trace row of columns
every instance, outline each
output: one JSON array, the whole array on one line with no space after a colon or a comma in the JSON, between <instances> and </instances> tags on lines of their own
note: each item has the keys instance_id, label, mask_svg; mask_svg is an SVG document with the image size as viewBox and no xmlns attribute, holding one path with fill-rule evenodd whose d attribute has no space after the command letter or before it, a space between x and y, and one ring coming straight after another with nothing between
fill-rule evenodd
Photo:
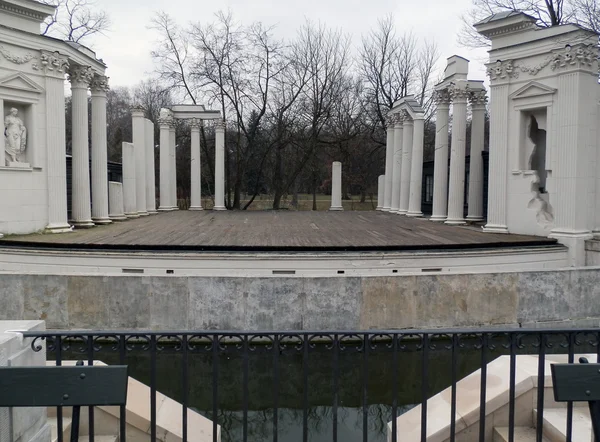
<instances>
[{"instance_id":1,"label":"row of columns","mask_svg":"<svg viewBox=\"0 0 600 442\"><path fill-rule=\"evenodd\" d=\"M108 78L93 72L91 67L72 64L69 70L69 77L72 93L72 223L75 227L91 227L97 224L110 224L108 205L107 152L106 109L106 94L108 90ZM93 185L90 192L90 185L88 119L88 90L91 91L91 141L92 179Z\"/></svg>"},{"instance_id":2,"label":"row of columns","mask_svg":"<svg viewBox=\"0 0 600 442\"><path fill-rule=\"evenodd\" d=\"M431 220L453 225L465 224L464 212L467 112L470 101L472 111L468 204L467 220L478 221L483 220L483 163L482 154L484 147L485 112L487 99L486 92L482 87L472 90L466 81L452 83L447 87L435 91L434 98L437 105L436 116L436 128L434 170L433 209ZM453 110L452 119L451 151L448 144L449 136L449 118L450 104ZM450 159L449 178L448 175L448 159Z\"/></svg>"},{"instance_id":3,"label":"row of columns","mask_svg":"<svg viewBox=\"0 0 600 442\"><path fill-rule=\"evenodd\" d=\"M422 184L422 174L424 131L424 121L421 112L414 117L404 109L389 115L387 119L386 174L379 178L380 190L378 209L387 212L415 217L422 216L421 206Z\"/></svg>"}]
</instances>

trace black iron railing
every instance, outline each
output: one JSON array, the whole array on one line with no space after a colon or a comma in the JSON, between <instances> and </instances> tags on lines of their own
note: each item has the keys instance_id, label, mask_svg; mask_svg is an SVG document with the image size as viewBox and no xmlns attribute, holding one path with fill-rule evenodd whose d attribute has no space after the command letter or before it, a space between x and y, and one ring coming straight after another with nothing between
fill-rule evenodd
<instances>
[{"instance_id":1,"label":"black iron railing","mask_svg":"<svg viewBox=\"0 0 600 442\"><path fill-rule=\"evenodd\" d=\"M421 405L421 442L427 441L427 399L445 389L451 387L450 442L456 438L457 381L471 372L481 368L479 442L486 441L486 408L487 364L500 355L508 355L510 360L509 403L509 441L514 442L515 416L515 383L517 354L537 355L539 359L537 378L537 441L542 439L546 355L554 353L568 354L568 361L573 362L575 353L600 353L600 329L575 329L559 330L490 329L482 330L262 332L184 331L162 332L128 331L77 332L65 331L27 332L24 337L32 338L32 348L40 352L42 339L46 342L47 357L59 365L66 360L86 359L89 364L98 359L110 364L129 365L129 375L148 384L150 389L150 438L155 441L157 433L157 390L183 404L181 418L184 440L191 435L187 420L189 407L213 422L213 441L218 440L217 427L221 426L223 441L309 441L316 434L333 441L385 441L389 422L392 442L397 442L397 417L416 405ZM126 407L120 407L120 442L126 442ZM570 441L573 430L573 404L569 404L565 433ZM89 438L94 441L94 409L89 409ZM58 437L62 442L62 409L57 409Z\"/></svg>"}]
</instances>

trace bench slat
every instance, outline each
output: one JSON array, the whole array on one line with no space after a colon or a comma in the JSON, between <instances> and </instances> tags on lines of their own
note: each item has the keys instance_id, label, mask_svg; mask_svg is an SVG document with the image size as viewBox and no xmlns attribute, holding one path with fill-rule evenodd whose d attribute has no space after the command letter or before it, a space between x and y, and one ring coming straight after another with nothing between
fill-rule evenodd
<instances>
[{"instance_id":1,"label":"bench slat","mask_svg":"<svg viewBox=\"0 0 600 442\"><path fill-rule=\"evenodd\" d=\"M566 401L600 401L600 364L551 364L555 401L559 402Z\"/></svg>"},{"instance_id":2,"label":"bench slat","mask_svg":"<svg viewBox=\"0 0 600 442\"><path fill-rule=\"evenodd\" d=\"M0 407L66 406L83 406L122 405L126 403L128 378L127 371L127 366L59 366L55 367L0 367Z\"/></svg>"}]
</instances>

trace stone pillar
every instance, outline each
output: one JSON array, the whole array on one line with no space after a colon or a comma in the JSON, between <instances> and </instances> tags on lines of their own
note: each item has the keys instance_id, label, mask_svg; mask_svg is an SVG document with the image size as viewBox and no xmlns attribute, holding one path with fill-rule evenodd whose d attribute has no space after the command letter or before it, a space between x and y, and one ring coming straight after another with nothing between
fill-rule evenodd
<instances>
[{"instance_id":1,"label":"stone pillar","mask_svg":"<svg viewBox=\"0 0 600 442\"><path fill-rule=\"evenodd\" d=\"M331 204L330 211L343 211L342 198L342 162L332 162L332 183Z\"/></svg>"},{"instance_id":2,"label":"stone pillar","mask_svg":"<svg viewBox=\"0 0 600 442\"><path fill-rule=\"evenodd\" d=\"M432 212L431 221L445 221L447 217L448 189L449 134L448 122L449 118L450 96L448 90L441 90L435 92L434 98L437 105L436 114L436 125L435 146L434 169L433 208Z\"/></svg>"},{"instance_id":3,"label":"stone pillar","mask_svg":"<svg viewBox=\"0 0 600 442\"><path fill-rule=\"evenodd\" d=\"M147 166L146 161L146 143L145 139L146 131L144 113L143 108L135 107L131 109L132 117L132 126L133 140L136 162L136 201L138 214L141 216L147 216L146 191L147 182L146 175Z\"/></svg>"},{"instance_id":4,"label":"stone pillar","mask_svg":"<svg viewBox=\"0 0 600 442\"><path fill-rule=\"evenodd\" d=\"M140 216L137 209L136 190L137 192L136 167L136 160L134 144L133 143L123 142L122 147L122 165L123 187L124 213L127 218L137 218Z\"/></svg>"},{"instance_id":5,"label":"stone pillar","mask_svg":"<svg viewBox=\"0 0 600 442\"><path fill-rule=\"evenodd\" d=\"M191 204L188 210L194 210L196 211L203 210L201 196L201 154L200 135L201 121L195 119L190 122L191 132L191 187L190 198Z\"/></svg>"},{"instance_id":6,"label":"stone pillar","mask_svg":"<svg viewBox=\"0 0 600 442\"><path fill-rule=\"evenodd\" d=\"M410 181L413 140L413 132L414 124L412 119L406 114L404 115L403 136L402 146L403 150L400 192L400 205L398 213L404 215L408 213L409 200L410 194Z\"/></svg>"},{"instance_id":7,"label":"stone pillar","mask_svg":"<svg viewBox=\"0 0 600 442\"><path fill-rule=\"evenodd\" d=\"M145 122L145 137L146 151L145 155L146 159L146 202L147 212L150 214L156 214L156 194L155 171L155 153L154 130L154 125L150 120L146 119Z\"/></svg>"},{"instance_id":8,"label":"stone pillar","mask_svg":"<svg viewBox=\"0 0 600 442\"><path fill-rule=\"evenodd\" d=\"M112 223L109 217L109 207L107 157L107 130L106 107L107 101L106 94L108 90L108 77L99 75L95 75L90 84L91 94L92 120L92 192L92 219L94 223L99 225Z\"/></svg>"},{"instance_id":9,"label":"stone pillar","mask_svg":"<svg viewBox=\"0 0 600 442\"><path fill-rule=\"evenodd\" d=\"M394 120L394 144L393 161L392 194L390 212L393 213L398 213L400 206L402 159L403 153L402 149L403 143L403 121L404 119L402 114L396 114Z\"/></svg>"},{"instance_id":10,"label":"stone pillar","mask_svg":"<svg viewBox=\"0 0 600 442\"><path fill-rule=\"evenodd\" d=\"M216 120L215 123L215 201L213 210L226 210L225 203L225 151L224 153L225 145L225 122L221 120Z\"/></svg>"},{"instance_id":11,"label":"stone pillar","mask_svg":"<svg viewBox=\"0 0 600 442\"><path fill-rule=\"evenodd\" d=\"M385 187L385 175L380 175L378 178L378 194L377 205L376 210L381 211L383 207L383 202Z\"/></svg>"},{"instance_id":12,"label":"stone pillar","mask_svg":"<svg viewBox=\"0 0 600 442\"><path fill-rule=\"evenodd\" d=\"M484 148L485 116L486 103L487 99L485 89L478 91L473 91L470 96L472 112L471 137L470 162L469 177L468 220L477 221L483 220L483 177L484 171L482 153Z\"/></svg>"},{"instance_id":13,"label":"stone pillar","mask_svg":"<svg viewBox=\"0 0 600 442\"><path fill-rule=\"evenodd\" d=\"M0 140L0 167L4 167L7 166L6 162L5 141L5 137L1 135ZM0 108L4 114L4 100L0 98ZM64 97L64 93L63 92L63 97ZM64 102L64 98L63 99Z\"/></svg>"},{"instance_id":14,"label":"stone pillar","mask_svg":"<svg viewBox=\"0 0 600 442\"><path fill-rule=\"evenodd\" d=\"M387 133L386 138L386 151L385 176L384 201L382 211L388 212L391 210L392 192L393 169L394 159L394 127L395 119L389 114L386 119L386 129Z\"/></svg>"},{"instance_id":15,"label":"stone pillar","mask_svg":"<svg viewBox=\"0 0 600 442\"><path fill-rule=\"evenodd\" d=\"M123 184L119 182L113 182L108 182L109 192L109 216L112 221L122 221L127 219L124 213L123 186Z\"/></svg>"},{"instance_id":16,"label":"stone pillar","mask_svg":"<svg viewBox=\"0 0 600 442\"><path fill-rule=\"evenodd\" d=\"M466 136L467 110L467 100L469 92L466 82L460 81L450 87L453 106L453 113L451 151L449 188L448 205L448 217L445 223L452 225L458 225L465 224L464 215L465 168Z\"/></svg>"},{"instance_id":17,"label":"stone pillar","mask_svg":"<svg viewBox=\"0 0 600 442\"><path fill-rule=\"evenodd\" d=\"M177 191L177 180L176 157L176 130L175 121L173 118L169 134L169 143L170 153L169 157L171 166L170 167L171 172L170 191L170 196L169 198L172 210L178 210Z\"/></svg>"},{"instance_id":18,"label":"stone pillar","mask_svg":"<svg viewBox=\"0 0 600 442\"><path fill-rule=\"evenodd\" d=\"M488 198L488 210L487 223L483 230L492 233L508 233L507 222L507 213L508 159L508 135L507 128L508 122L509 88L508 84L496 84L492 81L490 89L490 115L494 115L490 120L489 157Z\"/></svg>"},{"instance_id":19,"label":"stone pillar","mask_svg":"<svg viewBox=\"0 0 600 442\"><path fill-rule=\"evenodd\" d=\"M170 147L170 127L172 119L167 111L163 110L161 113L161 118L159 119L160 133L159 172L160 200L159 211L169 211L173 209L170 202L171 191L170 193L172 170L171 172Z\"/></svg>"},{"instance_id":20,"label":"stone pillar","mask_svg":"<svg viewBox=\"0 0 600 442\"><path fill-rule=\"evenodd\" d=\"M64 71L67 61L64 59L59 61L61 67L47 73L46 82L46 126L48 190L48 223L46 230L57 233L69 232L72 228L68 223L66 156L66 139L65 134L66 130L64 84ZM4 154L4 137L0 137L0 149ZM4 166L4 161L0 158L0 166Z\"/></svg>"},{"instance_id":21,"label":"stone pillar","mask_svg":"<svg viewBox=\"0 0 600 442\"><path fill-rule=\"evenodd\" d=\"M74 227L94 227L91 216L89 158L88 113L88 88L93 76L92 68L85 66L74 65L70 67L69 77L72 93L72 215Z\"/></svg>"},{"instance_id":22,"label":"stone pillar","mask_svg":"<svg viewBox=\"0 0 600 442\"><path fill-rule=\"evenodd\" d=\"M407 216L415 217L419 217L423 215L421 208L423 164L424 124L424 120L421 118L415 118L413 121L413 144L411 160L410 192L409 199L409 206Z\"/></svg>"}]
</instances>

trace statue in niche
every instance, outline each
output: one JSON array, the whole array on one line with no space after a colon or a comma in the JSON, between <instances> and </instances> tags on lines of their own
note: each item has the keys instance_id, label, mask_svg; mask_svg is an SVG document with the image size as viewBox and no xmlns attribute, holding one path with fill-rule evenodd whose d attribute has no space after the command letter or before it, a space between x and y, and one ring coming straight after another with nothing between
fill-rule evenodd
<instances>
[{"instance_id":1,"label":"statue in niche","mask_svg":"<svg viewBox=\"0 0 600 442\"><path fill-rule=\"evenodd\" d=\"M12 108L9 113L5 118L4 125L5 123L5 129L4 133L5 137L5 143L6 161L7 165L11 162L20 162L20 158L26 149L27 135L27 130L22 120L18 116L18 111L16 108Z\"/></svg>"},{"instance_id":2,"label":"statue in niche","mask_svg":"<svg viewBox=\"0 0 600 442\"><path fill-rule=\"evenodd\" d=\"M539 128L536 118L532 115L530 118L530 122L528 130L528 137L533 145L533 148L529 160L529 169L535 171L531 183L531 188L530 190L532 197L528 204L528 209L536 210L536 217L537 223L545 229L551 228L554 221L553 213L553 209L547 200L542 197L545 192L546 179L547 173L545 169L546 145L546 131Z\"/></svg>"}]
</instances>

